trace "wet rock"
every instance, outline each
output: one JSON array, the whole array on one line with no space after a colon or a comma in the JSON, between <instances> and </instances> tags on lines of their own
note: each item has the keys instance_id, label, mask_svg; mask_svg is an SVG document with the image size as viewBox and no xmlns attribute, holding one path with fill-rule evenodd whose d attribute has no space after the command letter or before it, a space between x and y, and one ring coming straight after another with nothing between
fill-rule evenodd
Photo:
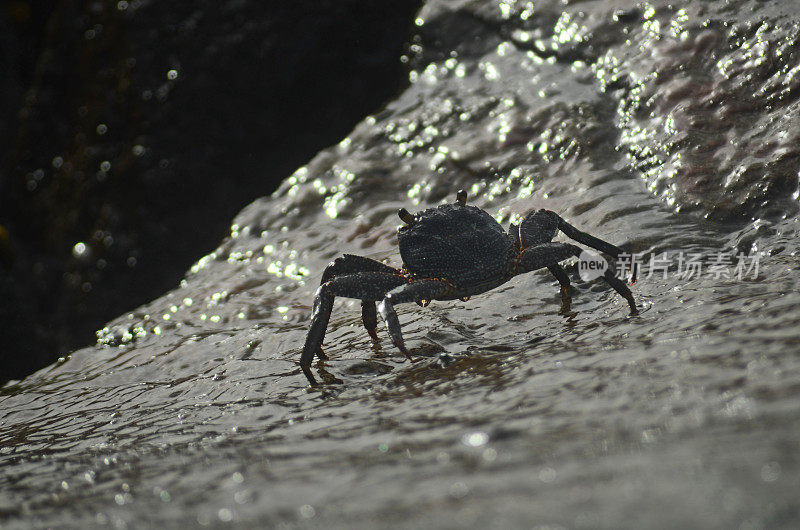
<instances>
[{"instance_id":1,"label":"wet rock","mask_svg":"<svg viewBox=\"0 0 800 530\"><path fill-rule=\"evenodd\" d=\"M484 92L498 96L505 91L513 92L515 98L543 110L548 109L573 80L583 84L582 90L568 101L575 105L588 102L593 111L613 109L602 121L618 155L615 167L641 173L650 191L675 209L728 220L796 212L799 174L796 83L799 25L784 3L744 2L676 5L659 1L624 11L597 2L557 9L554 4L428 3L419 16L425 22L418 48L420 70L430 69L432 60L443 66L447 57L488 69ZM465 36L456 46L436 34L457 22L467 21ZM507 71L546 60L551 65L534 69L527 91L521 75ZM535 103L529 96L537 89L548 92L538 80L548 81L557 93ZM604 146L584 153L588 158L606 157ZM477 76L463 75L465 85L480 83ZM737 9L747 11L747 17L731 18L730 12ZM513 130L526 129L517 117L510 125ZM485 53L496 45L498 54ZM585 135L575 134L566 137L582 139ZM484 56L475 60L475 51ZM432 35L426 39L426 26Z\"/></svg>"},{"instance_id":2,"label":"wet rock","mask_svg":"<svg viewBox=\"0 0 800 530\"><path fill-rule=\"evenodd\" d=\"M728 220L778 216L796 211L800 154L797 147L800 130L796 124L798 112L796 81L800 33L796 19L775 13L775 6L753 4L746 20L730 20L728 8L697 5L676 9L665 6L649 10L644 30L630 36L630 45L623 47L608 64L625 66L600 68L597 72L625 80L625 89L620 91L617 124L622 133L619 147L630 155L633 167L642 172L650 190L678 209L690 210L711 218Z\"/></svg>"},{"instance_id":3,"label":"wet rock","mask_svg":"<svg viewBox=\"0 0 800 530\"><path fill-rule=\"evenodd\" d=\"M780 118L769 105L757 106L710 65L721 57L742 58L738 82L786 84L770 65L748 63L748 47L726 36L731 27L766 21L793 40L791 2L696 2L677 7L654 1L626 13L607 3L431 1L417 15L418 36L409 48L410 87L285 179L274 193L253 201L234 218L230 232L214 251L196 261L177 288L106 325L97 344L6 388L0 394L0 507L12 523L22 527L33 513L37 524L204 525L309 524L335 528L404 527L522 527L537 519L568 528L669 527L795 526L798 516L797 330L800 326L797 197L780 193L793 157L779 163L794 104L787 98ZM419 210L452 199L459 187L505 225L534 208L554 209L580 228L642 255L699 255L704 267L740 252L761 267L744 276L677 272L675 263L655 275L642 270L633 289L642 315L629 319L625 302L601 283L573 282L571 311L559 312L558 284L546 272L532 273L470 300L400 306L399 314L408 346L430 358L410 365L380 329L376 345L363 329L358 301L337 299L324 344L329 359L311 367L328 386L310 390L297 364L321 271L333 257L348 251L400 266L396 245L397 209ZM716 174L700 166L670 171L682 159L701 161L710 156L729 155ZM737 151L724 142L753 147L755 135L764 135L766 151ZM756 130L736 121L737 107L764 126ZM725 176L738 160L747 169L738 180ZM717 99L730 107L726 116L707 106Z\"/></svg>"}]
</instances>

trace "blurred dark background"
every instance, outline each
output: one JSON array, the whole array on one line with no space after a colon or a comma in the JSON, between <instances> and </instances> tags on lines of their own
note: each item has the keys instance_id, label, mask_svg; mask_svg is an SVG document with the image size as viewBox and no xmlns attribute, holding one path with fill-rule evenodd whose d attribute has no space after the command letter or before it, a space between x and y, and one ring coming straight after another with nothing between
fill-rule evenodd
<instances>
[{"instance_id":1,"label":"blurred dark background","mask_svg":"<svg viewBox=\"0 0 800 530\"><path fill-rule=\"evenodd\" d=\"M342 139L365 115L374 112L407 84L407 73L400 62L420 1L202 1L188 2L40 0L3 2L0 12L0 250L0 382L25 376L72 350L95 341L94 331L111 319L176 287L185 271L197 259L214 248L227 232L232 218L247 203L274 190L279 182L323 148Z\"/></svg>"}]
</instances>

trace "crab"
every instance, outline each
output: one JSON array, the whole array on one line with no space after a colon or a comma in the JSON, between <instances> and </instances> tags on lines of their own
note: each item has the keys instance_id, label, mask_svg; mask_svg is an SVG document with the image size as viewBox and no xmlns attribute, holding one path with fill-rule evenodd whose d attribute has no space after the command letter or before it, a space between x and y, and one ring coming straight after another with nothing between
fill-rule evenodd
<instances>
[{"instance_id":1,"label":"crab","mask_svg":"<svg viewBox=\"0 0 800 530\"><path fill-rule=\"evenodd\" d=\"M507 233L487 211L466 204L467 194L462 190L457 193L455 203L438 205L413 215L402 207L397 213L405 225L398 229L399 250L404 264L401 268L395 268L378 261L357 255L345 254L331 262L323 272L320 285L315 294L310 327L300 359L301 369L312 386L318 385L310 369L313 358L328 359L321 347L336 296L361 299L363 324L371 338L377 342L377 314L381 315L393 343L410 361L415 362L404 343L395 305L413 302L425 307L433 300L468 300L471 296L484 293L505 283L515 276L546 267L560 283L562 302L568 305L570 280L559 262L581 254L583 250L574 244L551 241L559 229L573 240L616 258L622 253L621 249L575 228L554 212L543 209L529 213L519 225L511 224ZM602 277L618 293L627 300L631 315L638 315L634 298L627 284L607 269Z\"/></svg>"}]
</instances>

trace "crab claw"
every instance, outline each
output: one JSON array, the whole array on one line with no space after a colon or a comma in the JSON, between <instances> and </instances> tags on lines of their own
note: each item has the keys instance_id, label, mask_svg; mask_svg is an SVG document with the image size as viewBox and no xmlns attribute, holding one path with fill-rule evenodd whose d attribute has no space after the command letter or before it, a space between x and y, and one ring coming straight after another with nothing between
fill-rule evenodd
<instances>
[{"instance_id":1,"label":"crab claw","mask_svg":"<svg viewBox=\"0 0 800 530\"><path fill-rule=\"evenodd\" d=\"M457 192L456 201L456 202L462 206L465 206L466 204L467 195L466 191L462 189Z\"/></svg>"},{"instance_id":2,"label":"crab claw","mask_svg":"<svg viewBox=\"0 0 800 530\"><path fill-rule=\"evenodd\" d=\"M398 215L402 221L406 223L407 224L411 224L415 222L415 218L409 211L404 208L400 208L398 211Z\"/></svg>"}]
</instances>

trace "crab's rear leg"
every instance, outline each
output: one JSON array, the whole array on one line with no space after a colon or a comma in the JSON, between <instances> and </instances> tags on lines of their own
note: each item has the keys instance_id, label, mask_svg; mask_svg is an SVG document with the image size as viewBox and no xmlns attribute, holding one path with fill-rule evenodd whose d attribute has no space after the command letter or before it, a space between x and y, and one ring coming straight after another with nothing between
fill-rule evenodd
<instances>
[{"instance_id":1,"label":"crab's rear leg","mask_svg":"<svg viewBox=\"0 0 800 530\"><path fill-rule=\"evenodd\" d=\"M336 277L363 272L380 272L399 276L399 270L375 260L361 256L349 254L344 254L330 263L323 272L320 285L324 284ZM362 300L362 320L368 333L373 340L377 340L376 330L377 326L377 319L374 301ZM326 358L322 348L325 332L324 328L317 347L317 355L321 358Z\"/></svg>"},{"instance_id":2,"label":"crab's rear leg","mask_svg":"<svg viewBox=\"0 0 800 530\"><path fill-rule=\"evenodd\" d=\"M383 299L387 293L399 286L405 284L408 280L398 273L378 272L359 272L337 276L321 285L316 292L312 313L311 324L300 359L300 366L311 384L316 386L316 381L310 371L310 367L315 355L321 355L320 343L324 337L332 309L334 298L340 296L362 300L362 318L365 314L365 303L371 304L374 312L374 302Z\"/></svg>"},{"instance_id":3,"label":"crab's rear leg","mask_svg":"<svg viewBox=\"0 0 800 530\"><path fill-rule=\"evenodd\" d=\"M528 248L519 255L517 266L517 273L527 272L550 266L573 256L580 257L582 249L572 244L555 242L557 243L546 243ZM626 283L615 277L610 269L605 272L603 278L615 291L627 300L632 315L638 315L638 311L632 294Z\"/></svg>"},{"instance_id":4,"label":"crab's rear leg","mask_svg":"<svg viewBox=\"0 0 800 530\"><path fill-rule=\"evenodd\" d=\"M337 258L327 266L322 275L321 284L326 282L335 277L347 274L351 274L359 272L382 272L392 274L396 274L400 272L396 269L379 261L361 256L349 254L344 254Z\"/></svg>"},{"instance_id":5,"label":"crab's rear leg","mask_svg":"<svg viewBox=\"0 0 800 530\"><path fill-rule=\"evenodd\" d=\"M454 289L451 283L443 280L427 279L413 281L389 291L378 305L378 311L385 322L390 336L398 349L413 363L412 358L404 343L398 317L394 308L395 305L402 303L418 302L422 300L429 300L436 299L449 293Z\"/></svg>"},{"instance_id":6,"label":"crab's rear leg","mask_svg":"<svg viewBox=\"0 0 800 530\"><path fill-rule=\"evenodd\" d=\"M321 349L320 345L325 334L333 305L334 296L330 291L327 283L320 286L316 291L311 318L311 325L305 342L300 361L300 365L303 372L312 385L316 385L317 381L311 373L310 368L311 363L316 354L322 359L326 358Z\"/></svg>"}]
</instances>

